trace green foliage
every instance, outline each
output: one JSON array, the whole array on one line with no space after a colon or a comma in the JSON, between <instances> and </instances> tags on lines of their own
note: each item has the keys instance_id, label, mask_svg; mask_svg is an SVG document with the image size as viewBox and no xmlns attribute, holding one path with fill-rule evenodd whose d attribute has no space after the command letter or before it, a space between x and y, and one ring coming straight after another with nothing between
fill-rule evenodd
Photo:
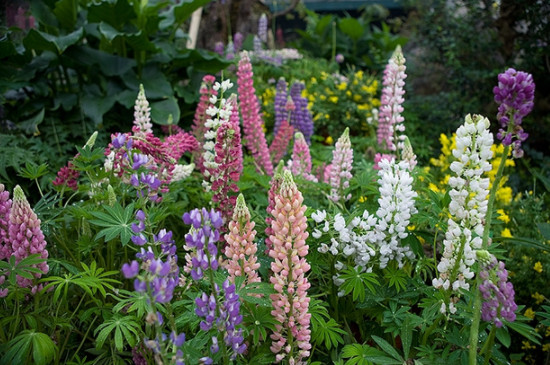
<instances>
[{"instance_id":1,"label":"green foliage","mask_svg":"<svg viewBox=\"0 0 550 365\"><path fill-rule=\"evenodd\" d=\"M139 339L143 336L140 325L136 317L125 315L119 315L115 314L113 317L103 323L95 329L94 334L96 336L96 348L101 348L104 344L108 337L114 338L114 343L117 350L122 351L125 345L129 345L131 347L135 346L139 341Z\"/></svg>"},{"instance_id":2,"label":"green foliage","mask_svg":"<svg viewBox=\"0 0 550 365\"><path fill-rule=\"evenodd\" d=\"M350 268L343 271L340 277L344 281L341 286L341 290L346 294L352 293L352 297L354 301L363 302L365 299L366 293L365 286L372 293L376 292L374 285L381 285L376 278L376 274L364 272L363 273L359 272L357 268Z\"/></svg>"},{"instance_id":3,"label":"green foliage","mask_svg":"<svg viewBox=\"0 0 550 365\"><path fill-rule=\"evenodd\" d=\"M131 224L134 220L134 202L123 208L118 202L113 207L105 206L106 212L93 211L91 214L98 219L93 219L88 222L101 227L105 227L96 235L96 240L99 238L104 237L106 242L119 237L123 246L127 244L133 234L131 227Z\"/></svg>"},{"instance_id":4,"label":"green foliage","mask_svg":"<svg viewBox=\"0 0 550 365\"><path fill-rule=\"evenodd\" d=\"M28 360L32 359L33 364L42 365L50 364L54 360L57 350L57 346L47 334L34 331L35 330L24 330L17 336L7 343L1 345L0 352L4 352L0 362L1 365L16 364L22 364L28 362Z\"/></svg>"}]
</instances>

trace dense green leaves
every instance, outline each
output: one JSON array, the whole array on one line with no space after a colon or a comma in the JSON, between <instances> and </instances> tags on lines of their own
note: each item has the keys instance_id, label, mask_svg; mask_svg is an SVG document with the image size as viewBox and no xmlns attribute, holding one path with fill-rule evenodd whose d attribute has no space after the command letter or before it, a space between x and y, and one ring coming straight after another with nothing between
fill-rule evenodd
<instances>
[{"instance_id":1,"label":"dense green leaves","mask_svg":"<svg viewBox=\"0 0 550 365\"><path fill-rule=\"evenodd\" d=\"M99 238L104 237L106 242L116 238L120 238L122 244L125 245L129 242L132 235L131 224L134 219L134 202L124 208L117 202L113 207L107 206L104 207L106 212L94 211L90 213L98 219L90 219L90 223L104 228L97 234L96 239Z\"/></svg>"}]
</instances>

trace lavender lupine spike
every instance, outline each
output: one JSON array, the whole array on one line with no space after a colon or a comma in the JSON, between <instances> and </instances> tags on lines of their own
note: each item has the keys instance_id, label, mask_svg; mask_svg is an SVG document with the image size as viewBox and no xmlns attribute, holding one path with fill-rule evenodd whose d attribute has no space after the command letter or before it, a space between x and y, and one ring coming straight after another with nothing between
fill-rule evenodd
<instances>
[{"instance_id":1,"label":"lavender lupine spike","mask_svg":"<svg viewBox=\"0 0 550 365\"><path fill-rule=\"evenodd\" d=\"M237 77L239 99L243 124L244 139L247 147L251 152L259 166L264 170L266 174L271 176L273 173L273 168L263 128L263 121L260 112L260 108L253 84L253 75L251 62L247 52L243 50L238 66Z\"/></svg>"},{"instance_id":2,"label":"lavender lupine spike","mask_svg":"<svg viewBox=\"0 0 550 365\"><path fill-rule=\"evenodd\" d=\"M13 201L10 213L8 228L9 238L15 258L17 263L32 254L39 254L42 259L48 259L48 252L46 248L47 243L40 226L41 222L30 206L21 187L18 185L14 188L13 195ZM45 261L35 266L42 272L33 274L35 278L40 278L42 274L46 274L50 269ZM33 284L32 280L18 276L17 283L20 287L31 287ZM33 286L33 293L40 287Z\"/></svg>"},{"instance_id":3,"label":"lavender lupine spike","mask_svg":"<svg viewBox=\"0 0 550 365\"><path fill-rule=\"evenodd\" d=\"M286 110L287 98L288 97L287 90L288 86L286 81L282 76L277 83L276 88L276 93L274 103L274 111L275 115L274 122L274 129L273 133L276 135L281 124L283 120L288 120L288 111Z\"/></svg>"},{"instance_id":4,"label":"lavender lupine spike","mask_svg":"<svg viewBox=\"0 0 550 365\"><path fill-rule=\"evenodd\" d=\"M134 111L134 125L133 130L134 134L139 135L143 135L146 133L153 133L151 119L150 114L150 110L149 104L146 98L144 88L141 83L139 91L137 98L135 102Z\"/></svg>"},{"instance_id":5,"label":"lavender lupine spike","mask_svg":"<svg viewBox=\"0 0 550 365\"><path fill-rule=\"evenodd\" d=\"M0 184L0 260L7 259L13 254L11 244L9 240L9 233L8 229L9 223L10 212L12 204L10 197L9 191L5 190L5 186L2 184Z\"/></svg>"},{"instance_id":6,"label":"lavender lupine spike","mask_svg":"<svg viewBox=\"0 0 550 365\"><path fill-rule=\"evenodd\" d=\"M330 169L330 185L332 186L329 198L334 202L338 202L342 200L348 200L352 195L345 196L345 190L349 187L349 183L352 177L353 151L351 147L351 142L349 136L349 128L346 128L344 132L335 145L333 152L333 157Z\"/></svg>"},{"instance_id":7,"label":"lavender lupine spike","mask_svg":"<svg viewBox=\"0 0 550 365\"><path fill-rule=\"evenodd\" d=\"M292 84L290 90L290 94L292 99L294 103L295 110L291 114L290 121L294 128L299 130L304 136L309 145L314 128L313 124L313 120L310 112L307 107L308 103L307 99L301 96L303 90L305 89L305 85L301 82L296 82Z\"/></svg>"},{"instance_id":8,"label":"lavender lupine spike","mask_svg":"<svg viewBox=\"0 0 550 365\"><path fill-rule=\"evenodd\" d=\"M237 54L241 52L244 40L244 37L242 33L240 32L236 32L233 37L234 51Z\"/></svg>"},{"instance_id":9,"label":"lavender lupine spike","mask_svg":"<svg viewBox=\"0 0 550 365\"><path fill-rule=\"evenodd\" d=\"M260 40L264 43L268 43L267 42L268 20L266 14L264 13L263 12L259 19L258 24L258 36Z\"/></svg>"},{"instance_id":10,"label":"lavender lupine spike","mask_svg":"<svg viewBox=\"0 0 550 365\"><path fill-rule=\"evenodd\" d=\"M381 148L388 151L394 152L398 150L402 151L403 147L405 127L403 123L405 118L400 114L404 111L402 104L404 100L403 96L405 92L404 88L406 75L405 72L405 59L402 54L401 47L397 46L384 71L382 96L381 97L381 105L379 109L378 129L377 130L378 143Z\"/></svg>"},{"instance_id":11,"label":"lavender lupine spike","mask_svg":"<svg viewBox=\"0 0 550 365\"><path fill-rule=\"evenodd\" d=\"M304 138L303 134L299 132L295 132L293 151L291 163L291 171L294 176L300 176L307 180L316 182L316 177L311 174L312 163L311 162L311 157L309 147Z\"/></svg>"},{"instance_id":12,"label":"lavender lupine spike","mask_svg":"<svg viewBox=\"0 0 550 365\"><path fill-rule=\"evenodd\" d=\"M521 158L524 152L521 148L521 144L527 139L528 135L521 126L523 118L534 108L534 98L535 86L532 75L528 73L510 68L505 72L498 75L498 86L493 88L494 99L499 105L497 117L500 123L500 128L496 137L506 146L512 145L513 149L513 157L517 158Z\"/></svg>"}]
</instances>

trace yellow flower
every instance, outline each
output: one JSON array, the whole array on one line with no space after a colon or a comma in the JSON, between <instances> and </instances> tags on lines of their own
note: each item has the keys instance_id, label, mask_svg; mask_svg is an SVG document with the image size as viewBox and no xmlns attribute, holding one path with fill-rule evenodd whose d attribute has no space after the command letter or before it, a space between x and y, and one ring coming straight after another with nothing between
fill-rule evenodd
<instances>
[{"instance_id":1,"label":"yellow flower","mask_svg":"<svg viewBox=\"0 0 550 365\"><path fill-rule=\"evenodd\" d=\"M362 196L359 198L359 202L362 203L366 201L367 201L367 197L366 196Z\"/></svg>"},{"instance_id":2,"label":"yellow flower","mask_svg":"<svg viewBox=\"0 0 550 365\"><path fill-rule=\"evenodd\" d=\"M336 104L338 101L338 97L336 96L330 96L329 99L329 101Z\"/></svg>"},{"instance_id":3,"label":"yellow flower","mask_svg":"<svg viewBox=\"0 0 550 365\"><path fill-rule=\"evenodd\" d=\"M503 209L498 209L497 212L500 215L497 218L505 223L509 223L510 222L510 218L509 217L505 212Z\"/></svg>"},{"instance_id":4,"label":"yellow flower","mask_svg":"<svg viewBox=\"0 0 550 365\"><path fill-rule=\"evenodd\" d=\"M545 299L544 295L541 294L537 292L534 293L536 294L532 294L532 298L535 299L536 304L541 304ZM550 328L549 326L548 328Z\"/></svg>"},{"instance_id":5,"label":"yellow flower","mask_svg":"<svg viewBox=\"0 0 550 365\"><path fill-rule=\"evenodd\" d=\"M547 327L546 330L545 337L550 337L550 327Z\"/></svg>"},{"instance_id":6,"label":"yellow flower","mask_svg":"<svg viewBox=\"0 0 550 365\"><path fill-rule=\"evenodd\" d=\"M543 267L540 261L536 262L533 268L533 270L538 271L536 272L541 273L543 271Z\"/></svg>"},{"instance_id":7,"label":"yellow flower","mask_svg":"<svg viewBox=\"0 0 550 365\"><path fill-rule=\"evenodd\" d=\"M333 143L334 142L332 137L331 136L327 136L325 140L325 143L329 145L332 145Z\"/></svg>"},{"instance_id":8,"label":"yellow flower","mask_svg":"<svg viewBox=\"0 0 550 365\"><path fill-rule=\"evenodd\" d=\"M360 70L355 73L355 77L358 79L362 79L363 78L364 72L361 70Z\"/></svg>"},{"instance_id":9,"label":"yellow flower","mask_svg":"<svg viewBox=\"0 0 550 365\"><path fill-rule=\"evenodd\" d=\"M374 98L373 97L372 102L373 107L380 107L381 104L380 99Z\"/></svg>"},{"instance_id":10,"label":"yellow flower","mask_svg":"<svg viewBox=\"0 0 550 365\"><path fill-rule=\"evenodd\" d=\"M349 89L348 91L347 89L346 94L347 97L351 97L352 95L351 91Z\"/></svg>"},{"instance_id":11,"label":"yellow flower","mask_svg":"<svg viewBox=\"0 0 550 365\"><path fill-rule=\"evenodd\" d=\"M313 76L310 80L312 84L317 83L317 79L314 77Z\"/></svg>"},{"instance_id":12,"label":"yellow flower","mask_svg":"<svg viewBox=\"0 0 550 365\"><path fill-rule=\"evenodd\" d=\"M357 107L357 109L361 111L365 110L369 110L370 109L368 104L358 104Z\"/></svg>"},{"instance_id":13,"label":"yellow flower","mask_svg":"<svg viewBox=\"0 0 550 365\"><path fill-rule=\"evenodd\" d=\"M536 349L535 348L537 347L532 345L531 344L529 341L525 340L523 341L522 342L522 348L521 346L522 350Z\"/></svg>"},{"instance_id":14,"label":"yellow flower","mask_svg":"<svg viewBox=\"0 0 550 365\"><path fill-rule=\"evenodd\" d=\"M430 182L428 186L428 188L432 191L437 193L440 192L440 189L434 184Z\"/></svg>"},{"instance_id":15,"label":"yellow flower","mask_svg":"<svg viewBox=\"0 0 550 365\"><path fill-rule=\"evenodd\" d=\"M525 317L527 317L531 319L531 320L534 319L535 315L535 312L531 309L533 308L530 308L526 309L524 313Z\"/></svg>"},{"instance_id":16,"label":"yellow flower","mask_svg":"<svg viewBox=\"0 0 550 365\"><path fill-rule=\"evenodd\" d=\"M507 228L506 228L501 232L501 236L507 238L511 238L513 237L509 229Z\"/></svg>"},{"instance_id":17,"label":"yellow flower","mask_svg":"<svg viewBox=\"0 0 550 365\"><path fill-rule=\"evenodd\" d=\"M353 96L353 100L356 102L358 102L362 100L362 96L358 94L354 94Z\"/></svg>"},{"instance_id":18,"label":"yellow flower","mask_svg":"<svg viewBox=\"0 0 550 365\"><path fill-rule=\"evenodd\" d=\"M337 87L338 90L342 91L347 89L347 83L345 82L341 82L343 83L340 83Z\"/></svg>"},{"instance_id":19,"label":"yellow flower","mask_svg":"<svg viewBox=\"0 0 550 365\"><path fill-rule=\"evenodd\" d=\"M545 353L546 352L550 351L550 343L546 343L548 344L544 344L542 347L542 349Z\"/></svg>"}]
</instances>

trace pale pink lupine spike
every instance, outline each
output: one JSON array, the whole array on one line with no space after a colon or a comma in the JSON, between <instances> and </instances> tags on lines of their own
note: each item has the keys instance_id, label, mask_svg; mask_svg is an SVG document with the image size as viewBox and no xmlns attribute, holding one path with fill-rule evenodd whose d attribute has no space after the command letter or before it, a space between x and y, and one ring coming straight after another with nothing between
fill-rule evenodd
<instances>
[{"instance_id":1,"label":"pale pink lupine spike","mask_svg":"<svg viewBox=\"0 0 550 365\"><path fill-rule=\"evenodd\" d=\"M45 259L48 257L47 244L40 226L41 222L30 206L21 187L17 185L14 190L13 195L13 202L10 213L10 217L8 226L9 236L13 252L17 263L32 254L40 254L41 258ZM16 281L20 287L31 287L33 284L32 280L18 276ZM45 261L37 266L45 275L50 269ZM34 273L35 278L40 278L42 273Z\"/></svg>"},{"instance_id":2,"label":"pale pink lupine spike","mask_svg":"<svg viewBox=\"0 0 550 365\"><path fill-rule=\"evenodd\" d=\"M342 200L348 200L350 196L345 196L345 191L349 186L350 181L352 177L353 152L349 135L349 128L346 129L335 145L332 162L330 166L330 184L332 187L329 198L333 201L338 202Z\"/></svg>"},{"instance_id":3,"label":"pale pink lupine spike","mask_svg":"<svg viewBox=\"0 0 550 365\"><path fill-rule=\"evenodd\" d=\"M243 127L245 143L258 164L264 171L267 175L273 175L273 168L263 128L263 121L260 112L260 107L253 83L253 75L251 62L247 52L243 51L239 61L237 74L238 78L237 82L238 86L239 99L243 123Z\"/></svg>"},{"instance_id":4,"label":"pale pink lupine spike","mask_svg":"<svg viewBox=\"0 0 550 365\"><path fill-rule=\"evenodd\" d=\"M281 122L277 132L269 148L270 155L272 162L281 161L287 153L288 146L291 139L294 133L294 128L286 119Z\"/></svg>"},{"instance_id":5,"label":"pale pink lupine spike","mask_svg":"<svg viewBox=\"0 0 550 365\"><path fill-rule=\"evenodd\" d=\"M11 242L9 241L8 230L10 212L12 205L12 201L10 197L9 191L5 190L5 186L2 184L0 184L0 260L4 259L8 259L12 254Z\"/></svg>"},{"instance_id":6,"label":"pale pink lupine spike","mask_svg":"<svg viewBox=\"0 0 550 365\"><path fill-rule=\"evenodd\" d=\"M275 171L274 175L271 180L270 185L270 189L268 192L268 205L266 209L267 212L265 233L266 237L265 241L266 247L266 253L268 253L272 246L272 241L271 243L270 237L273 232L271 226L272 220L273 222L272 211L275 206L275 197L279 192L282 180L283 175L282 175L284 167L284 161L280 160Z\"/></svg>"},{"instance_id":7,"label":"pale pink lupine spike","mask_svg":"<svg viewBox=\"0 0 550 365\"><path fill-rule=\"evenodd\" d=\"M135 102L134 111L134 119L133 123L134 125L132 129L135 135L142 135L146 133L153 133L151 120L149 103L146 98L144 88L141 83L140 86L137 98Z\"/></svg>"},{"instance_id":8,"label":"pale pink lupine spike","mask_svg":"<svg viewBox=\"0 0 550 365\"><path fill-rule=\"evenodd\" d=\"M270 238L273 246L268 255L275 260L271 263L272 275L269 279L277 293L269 295L273 306L272 314L277 322L274 333L270 336L272 340L271 351L276 354L277 363L287 356L289 363L300 364L309 357L311 346L310 314L308 312L310 298L306 295L310 285L305 274L311 269L305 258L308 252L308 247L306 240L308 236L307 227L307 219L304 214L306 208L303 204L303 197L293 180L291 171L284 171L279 193L275 197L275 206L271 213L273 217L272 226L273 233ZM294 346L288 346L287 339L291 336L295 339Z\"/></svg>"},{"instance_id":9,"label":"pale pink lupine spike","mask_svg":"<svg viewBox=\"0 0 550 365\"><path fill-rule=\"evenodd\" d=\"M312 165L310 152L309 147L302 133L297 131L295 134L292 158L291 171L294 176L300 176L308 180L312 181L316 181L316 177L311 174Z\"/></svg>"},{"instance_id":10,"label":"pale pink lupine spike","mask_svg":"<svg viewBox=\"0 0 550 365\"><path fill-rule=\"evenodd\" d=\"M225 235L225 240L227 244L225 248L225 254L228 259L224 265L229 274L229 280L234 283L236 277L244 276L246 280L242 283L243 287L247 284L262 281L256 272L260 266L256 256L257 246L254 242L256 231L254 228L256 223L250 220L250 213L245 201L244 197L241 193L237 199L232 219L229 223L228 228L229 233Z\"/></svg>"},{"instance_id":11,"label":"pale pink lupine spike","mask_svg":"<svg viewBox=\"0 0 550 365\"><path fill-rule=\"evenodd\" d=\"M404 119L402 115L405 90L404 89L406 75L405 72L406 67L404 58L400 46L397 46L384 71L382 94L378 117L378 126L377 133L378 143L382 150L392 152L403 149L403 134L405 130Z\"/></svg>"}]
</instances>

